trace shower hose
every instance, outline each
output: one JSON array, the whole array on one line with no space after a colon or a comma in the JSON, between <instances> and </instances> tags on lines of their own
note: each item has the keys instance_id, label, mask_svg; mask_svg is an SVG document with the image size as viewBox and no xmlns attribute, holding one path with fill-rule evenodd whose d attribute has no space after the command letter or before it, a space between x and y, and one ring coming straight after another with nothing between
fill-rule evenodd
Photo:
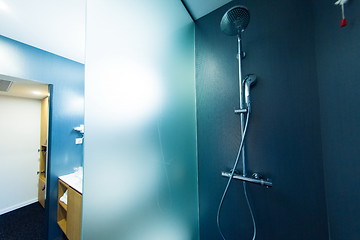
<instances>
[{"instance_id":1,"label":"shower hose","mask_svg":"<svg viewBox=\"0 0 360 240\"><path fill-rule=\"evenodd\" d=\"M217 226L220 234L223 240L227 240L224 235L221 229L220 222L220 215L224 200L235 173L235 170L238 164L240 157L242 149L243 151L244 143L245 139L249 121L250 113L248 112L245 123L244 131L242 132L242 136L240 144L235 162L233 167L231 170L229 179L225 188L218 207L217 216ZM246 184L247 183L243 182L243 188L245 197L250 214L252 219L253 229L253 233L252 240L255 240L257 231L256 228L256 224L252 208L249 201L247 191Z\"/></svg>"}]
</instances>

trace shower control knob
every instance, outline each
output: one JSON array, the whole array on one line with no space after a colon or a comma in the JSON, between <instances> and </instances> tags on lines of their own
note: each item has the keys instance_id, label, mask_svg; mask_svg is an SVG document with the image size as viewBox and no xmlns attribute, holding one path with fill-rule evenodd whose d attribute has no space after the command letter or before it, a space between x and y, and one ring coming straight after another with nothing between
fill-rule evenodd
<instances>
[{"instance_id":1,"label":"shower control knob","mask_svg":"<svg viewBox=\"0 0 360 240\"><path fill-rule=\"evenodd\" d=\"M252 176L254 179L263 179L263 176L258 173L253 173Z\"/></svg>"},{"instance_id":2,"label":"shower control knob","mask_svg":"<svg viewBox=\"0 0 360 240\"><path fill-rule=\"evenodd\" d=\"M267 189L271 187L272 187L272 179L268 178L267 179L266 181L269 182L271 182L271 185L266 185L266 187Z\"/></svg>"}]
</instances>

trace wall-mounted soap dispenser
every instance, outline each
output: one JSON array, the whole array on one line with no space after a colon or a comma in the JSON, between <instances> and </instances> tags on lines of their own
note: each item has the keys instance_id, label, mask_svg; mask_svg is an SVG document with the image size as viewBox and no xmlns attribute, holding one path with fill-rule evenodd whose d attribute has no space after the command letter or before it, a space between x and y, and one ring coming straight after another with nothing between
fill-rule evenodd
<instances>
[{"instance_id":1,"label":"wall-mounted soap dispenser","mask_svg":"<svg viewBox=\"0 0 360 240\"><path fill-rule=\"evenodd\" d=\"M81 126L74 127L74 129L73 130L78 132L83 135L82 136L81 138L76 138L75 140L75 144L81 144L83 143L84 135L84 124L79 125Z\"/></svg>"}]
</instances>

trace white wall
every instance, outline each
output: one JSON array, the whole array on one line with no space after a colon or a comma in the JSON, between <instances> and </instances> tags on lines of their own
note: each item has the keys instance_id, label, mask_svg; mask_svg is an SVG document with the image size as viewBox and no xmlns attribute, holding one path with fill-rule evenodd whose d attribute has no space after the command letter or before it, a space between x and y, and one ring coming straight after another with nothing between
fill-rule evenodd
<instances>
[{"instance_id":1,"label":"white wall","mask_svg":"<svg viewBox=\"0 0 360 240\"><path fill-rule=\"evenodd\" d=\"M0 96L0 215L33 202L37 201L37 190L38 178L36 173L39 167L39 155L38 151L40 139L40 129L41 101L37 100L4 96Z\"/></svg>"}]
</instances>

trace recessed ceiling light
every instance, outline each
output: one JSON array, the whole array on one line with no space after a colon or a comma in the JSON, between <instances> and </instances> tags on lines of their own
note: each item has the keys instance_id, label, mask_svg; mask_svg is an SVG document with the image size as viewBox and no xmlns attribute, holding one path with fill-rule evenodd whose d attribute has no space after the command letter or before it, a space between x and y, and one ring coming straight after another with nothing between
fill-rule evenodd
<instances>
[{"instance_id":1,"label":"recessed ceiling light","mask_svg":"<svg viewBox=\"0 0 360 240\"><path fill-rule=\"evenodd\" d=\"M33 91L31 92L35 95L41 95L41 92L39 91Z\"/></svg>"}]
</instances>

